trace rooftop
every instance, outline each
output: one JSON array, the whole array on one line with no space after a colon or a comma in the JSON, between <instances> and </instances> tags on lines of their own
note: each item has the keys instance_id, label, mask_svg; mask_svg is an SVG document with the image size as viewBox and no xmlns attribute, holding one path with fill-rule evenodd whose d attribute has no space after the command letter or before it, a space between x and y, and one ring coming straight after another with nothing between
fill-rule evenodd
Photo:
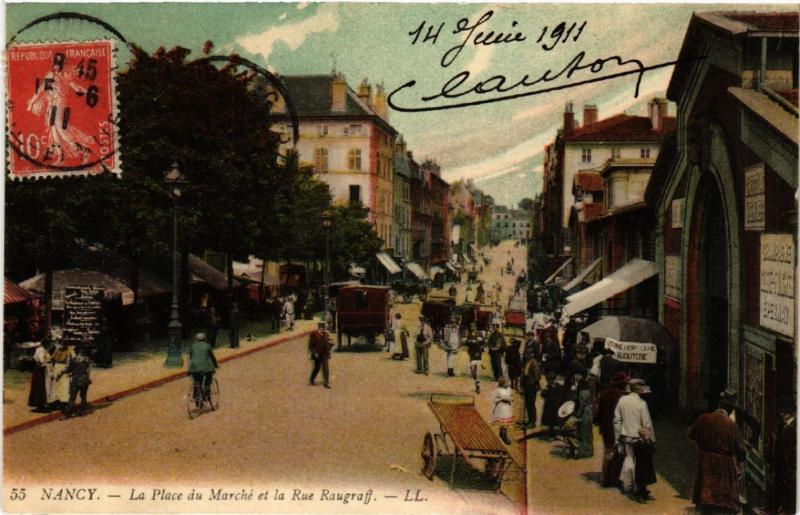
<instances>
[{"instance_id":1,"label":"rooftop","mask_svg":"<svg viewBox=\"0 0 800 515\"><path fill-rule=\"evenodd\" d=\"M603 178L596 172L587 172L578 172L574 178L574 189L580 189L585 192L592 192L603 191Z\"/></svg>"},{"instance_id":2,"label":"rooftop","mask_svg":"<svg viewBox=\"0 0 800 515\"><path fill-rule=\"evenodd\" d=\"M332 85L335 75L325 75L281 76L280 79L288 91L299 118L325 118L334 117L357 118L370 118L384 129L394 135L398 132L383 119L379 117L375 111L361 100L356 93L347 84L344 109L340 111L332 110Z\"/></svg>"},{"instance_id":3,"label":"rooftop","mask_svg":"<svg viewBox=\"0 0 800 515\"><path fill-rule=\"evenodd\" d=\"M799 12L775 12L715 11L694 14L701 20L731 34L754 33L793 33L797 34L800 29Z\"/></svg>"},{"instance_id":4,"label":"rooftop","mask_svg":"<svg viewBox=\"0 0 800 515\"><path fill-rule=\"evenodd\" d=\"M577 129L564 137L564 142L659 142L666 133L674 131L676 126L675 117L664 117L661 130L654 131L649 117L619 114Z\"/></svg>"}]
</instances>

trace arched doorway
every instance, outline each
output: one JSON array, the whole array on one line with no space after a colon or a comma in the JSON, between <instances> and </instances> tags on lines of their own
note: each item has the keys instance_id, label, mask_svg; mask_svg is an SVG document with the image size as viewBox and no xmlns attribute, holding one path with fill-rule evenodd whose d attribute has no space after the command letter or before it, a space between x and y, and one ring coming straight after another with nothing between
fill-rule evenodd
<instances>
[{"instance_id":1,"label":"arched doorway","mask_svg":"<svg viewBox=\"0 0 800 515\"><path fill-rule=\"evenodd\" d=\"M699 181L696 194L697 201L692 218L688 252L686 310L687 332L687 400L689 405L702 410L715 406L720 392L726 388L728 377L729 330L728 323L729 309L728 282L729 274L727 230L721 196L715 180L709 173L704 173Z\"/></svg>"},{"instance_id":2,"label":"arched doorway","mask_svg":"<svg viewBox=\"0 0 800 515\"><path fill-rule=\"evenodd\" d=\"M720 194L713 184L708 187L702 223L702 233L700 237L700 256L699 277L701 325L700 341L704 344L700 357L700 374L703 387L700 392L709 407L715 407L720 393L727 387L728 357L729 348L728 341L729 328L728 319L729 310L728 297L728 244L726 227Z\"/></svg>"}]
</instances>

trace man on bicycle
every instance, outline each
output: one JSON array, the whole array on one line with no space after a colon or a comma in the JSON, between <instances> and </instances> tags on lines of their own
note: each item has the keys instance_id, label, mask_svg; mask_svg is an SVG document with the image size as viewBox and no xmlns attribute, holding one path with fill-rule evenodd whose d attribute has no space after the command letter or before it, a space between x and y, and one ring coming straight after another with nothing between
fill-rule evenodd
<instances>
[{"instance_id":1,"label":"man on bicycle","mask_svg":"<svg viewBox=\"0 0 800 515\"><path fill-rule=\"evenodd\" d=\"M202 398L196 398L195 400L198 405L202 403L203 399L209 399L209 392L215 369L219 367L211 346L206 340L206 335L203 333L197 333L190 349L189 363L188 372L192 377L195 387L194 392L202 391Z\"/></svg>"}]
</instances>

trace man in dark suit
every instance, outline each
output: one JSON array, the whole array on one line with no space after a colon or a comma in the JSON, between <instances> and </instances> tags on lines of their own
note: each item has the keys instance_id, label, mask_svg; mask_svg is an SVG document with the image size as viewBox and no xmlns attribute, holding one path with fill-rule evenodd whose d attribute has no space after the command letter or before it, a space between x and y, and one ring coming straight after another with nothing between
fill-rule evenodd
<instances>
[{"instance_id":1,"label":"man in dark suit","mask_svg":"<svg viewBox=\"0 0 800 515\"><path fill-rule=\"evenodd\" d=\"M325 330L325 322L319 322L317 330L313 331L309 337L309 351L311 354L311 358L314 362L314 367L311 374L309 382L310 385L315 385L315 380L321 368L323 374L324 388L331 388L329 380L329 366L330 352L332 345L328 334Z\"/></svg>"}]
</instances>

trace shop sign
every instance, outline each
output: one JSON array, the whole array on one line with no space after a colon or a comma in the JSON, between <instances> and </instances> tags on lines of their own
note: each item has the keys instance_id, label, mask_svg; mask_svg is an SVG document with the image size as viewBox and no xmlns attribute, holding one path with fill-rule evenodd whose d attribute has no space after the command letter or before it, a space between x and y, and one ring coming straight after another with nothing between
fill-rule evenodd
<instances>
[{"instance_id":1,"label":"shop sign","mask_svg":"<svg viewBox=\"0 0 800 515\"><path fill-rule=\"evenodd\" d=\"M614 358L621 362L648 364L655 364L657 361L657 345L649 343L624 342L608 337L605 342L605 348L610 349L614 351Z\"/></svg>"},{"instance_id":2,"label":"shop sign","mask_svg":"<svg viewBox=\"0 0 800 515\"><path fill-rule=\"evenodd\" d=\"M766 328L790 337L794 336L795 298L795 245L791 234L762 234L760 250L760 325Z\"/></svg>"},{"instance_id":3,"label":"shop sign","mask_svg":"<svg viewBox=\"0 0 800 515\"><path fill-rule=\"evenodd\" d=\"M765 228L765 173L764 162L750 167L745 170L745 230L752 231L763 231Z\"/></svg>"},{"instance_id":4,"label":"shop sign","mask_svg":"<svg viewBox=\"0 0 800 515\"><path fill-rule=\"evenodd\" d=\"M667 255L665 261L665 296L678 300L682 299L681 270L680 256Z\"/></svg>"},{"instance_id":5,"label":"shop sign","mask_svg":"<svg viewBox=\"0 0 800 515\"><path fill-rule=\"evenodd\" d=\"M682 209L683 211L683 198L672 200L671 207L671 225L673 229L682 228L683 226Z\"/></svg>"}]
</instances>

